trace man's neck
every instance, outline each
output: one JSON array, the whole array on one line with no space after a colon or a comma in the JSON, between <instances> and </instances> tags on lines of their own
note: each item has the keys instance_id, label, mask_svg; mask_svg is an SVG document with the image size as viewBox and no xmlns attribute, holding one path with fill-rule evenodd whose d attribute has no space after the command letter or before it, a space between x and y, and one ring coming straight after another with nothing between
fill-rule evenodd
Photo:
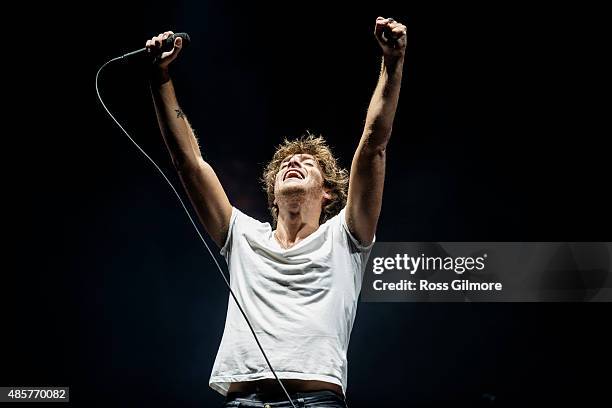
<instances>
[{"instance_id":1,"label":"man's neck","mask_svg":"<svg viewBox=\"0 0 612 408\"><path fill-rule=\"evenodd\" d=\"M276 238L285 249L290 248L317 230L319 226L320 208L315 208L303 205L291 206L291 208L279 208L277 224L277 228L275 232Z\"/></svg>"}]
</instances>

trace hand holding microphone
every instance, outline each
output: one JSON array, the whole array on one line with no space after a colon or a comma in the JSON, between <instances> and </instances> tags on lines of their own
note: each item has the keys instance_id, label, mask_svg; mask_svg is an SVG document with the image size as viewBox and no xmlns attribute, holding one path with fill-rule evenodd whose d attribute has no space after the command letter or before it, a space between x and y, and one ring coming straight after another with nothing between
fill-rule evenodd
<instances>
[{"instance_id":1,"label":"hand holding microphone","mask_svg":"<svg viewBox=\"0 0 612 408\"><path fill-rule=\"evenodd\" d=\"M151 81L156 84L160 85L169 81L170 77L168 72L168 68L171 62L175 60L183 47L189 44L190 40L189 35L185 33L178 33L176 34L171 31L167 31L147 40L146 45L142 50L153 58L153 66L151 72Z\"/></svg>"},{"instance_id":2,"label":"hand holding microphone","mask_svg":"<svg viewBox=\"0 0 612 408\"><path fill-rule=\"evenodd\" d=\"M184 44L187 45L189 42L189 36L185 33L174 34L171 30L165 32L153 37L149 40L147 40L145 48L147 53L155 58L155 62L160 68L165 70L174 59L176 59Z\"/></svg>"}]
</instances>

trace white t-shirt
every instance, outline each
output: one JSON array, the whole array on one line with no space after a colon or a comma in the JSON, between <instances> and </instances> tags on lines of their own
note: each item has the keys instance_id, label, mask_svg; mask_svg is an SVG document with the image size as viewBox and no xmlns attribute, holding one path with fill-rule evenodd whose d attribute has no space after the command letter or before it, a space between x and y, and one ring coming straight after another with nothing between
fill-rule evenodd
<instances>
[{"instance_id":1,"label":"white t-shirt","mask_svg":"<svg viewBox=\"0 0 612 408\"><path fill-rule=\"evenodd\" d=\"M289 249L283 249L274 237L271 225L250 217L233 207L227 239L221 251L228 264L232 289L248 317L278 377L284 379L320 380L340 385L345 393L347 384L347 352L366 263L373 244L363 247L350 233L345 221L345 209L322 225L313 233ZM275 378L266 363L244 318L230 295L224 331L209 382L209 386L223 395L227 394L230 383Z\"/></svg>"}]
</instances>

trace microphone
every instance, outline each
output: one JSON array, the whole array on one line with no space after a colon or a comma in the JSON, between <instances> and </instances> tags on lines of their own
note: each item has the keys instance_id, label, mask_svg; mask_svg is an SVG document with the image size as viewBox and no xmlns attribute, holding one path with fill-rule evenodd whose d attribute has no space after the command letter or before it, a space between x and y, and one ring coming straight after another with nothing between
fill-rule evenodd
<instances>
[{"instance_id":1,"label":"microphone","mask_svg":"<svg viewBox=\"0 0 612 408\"><path fill-rule=\"evenodd\" d=\"M162 43L161 52L171 51L174 46L174 42L177 37L180 37L182 40L182 47L189 45L190 41L190 36L186 33L174 33L166 38ZM125 54L118 58L125 58L137 55L147 54L147 48L145 47Z\"/></svg>"}]
</instances>

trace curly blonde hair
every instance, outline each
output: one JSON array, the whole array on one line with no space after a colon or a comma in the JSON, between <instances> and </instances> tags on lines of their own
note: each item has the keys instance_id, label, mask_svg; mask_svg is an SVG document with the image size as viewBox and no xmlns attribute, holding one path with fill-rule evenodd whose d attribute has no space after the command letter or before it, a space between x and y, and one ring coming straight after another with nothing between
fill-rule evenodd
<instances>
[{"instance_id":1,"label":"curly blonde hair","mask_svg":"<svg viewBox=\"0 0 612 408\"><path fill-rule=\"evenodd\" d=\"M316 159L322 171L323 181L323 187L328 189L332 198L327 202L323 206L319 222L321 224L336 215L346 205L349 176L347 170L339 166L330 148L322 136L316 136L309 132L295 140L284 139L283 143L278 145L271 161L265 166L262 179L264 189L267 194L269 208L275 226L278 218L278 207L274 204L275 198L274 190L276 177L283 159L295 154L310 154Z\"/></svg>"}]
</instances>

